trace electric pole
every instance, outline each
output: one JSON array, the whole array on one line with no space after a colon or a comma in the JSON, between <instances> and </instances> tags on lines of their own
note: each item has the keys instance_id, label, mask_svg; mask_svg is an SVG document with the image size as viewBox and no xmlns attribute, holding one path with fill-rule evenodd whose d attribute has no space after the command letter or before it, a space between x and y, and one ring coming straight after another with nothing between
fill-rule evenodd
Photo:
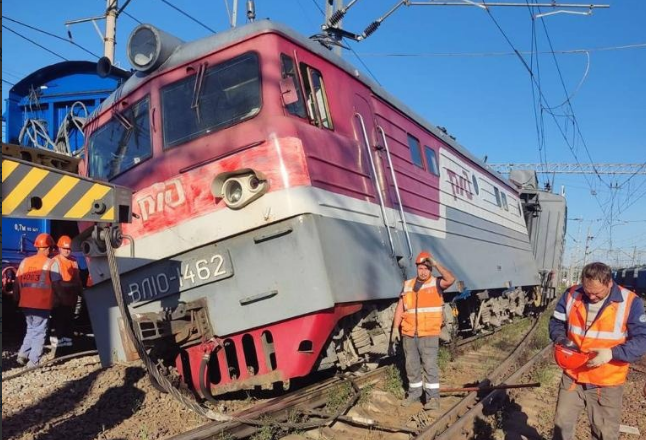
<instances>
[{"instance_id":1,"label":"electric pole","mask_svg":"<svg viewBox=\"0 0 646 440\"><path fill-rule=\"evenodd\" d=\"M343 0L325 0L325 22L329 23L334 13L341 9L343 6ZM341 56L342 51L340 46L337 45L333 47L333 52L337 55ZM342 20L339 20L336 26L341 29L342 26Z\"/></svg>"},{"instance_id":2,"label":"electric pole","mask_svg":"<svg viewBox=\"0 0 646 440\"><path fill-rule=\"evenodd\" d=\"M116 31L117 9L118 0L107 0L106 11L106 26L104 40L104 56L110 60L111 64L114 64L114 57L116 41Z\"/></svg>"},{"instance_id":3,"label":"electric pole","mask_svg":"<svg viewBox=\"0 0 646 440\"><path fill-rule=\"evenodd\" d=\"M593 238L594 238L591 234L591 223L588 228L587 234L586 237L586 242L584 254L583 259L583 266L587 265L586 264L589 248L590 243Z\"/></svg>"}]
</instances>

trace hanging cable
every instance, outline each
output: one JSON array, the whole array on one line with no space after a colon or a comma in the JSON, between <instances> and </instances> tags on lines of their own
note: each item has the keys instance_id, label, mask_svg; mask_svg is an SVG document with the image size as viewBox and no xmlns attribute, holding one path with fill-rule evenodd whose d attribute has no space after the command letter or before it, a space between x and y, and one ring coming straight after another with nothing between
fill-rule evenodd
<instances>
[{"instance_id":1,"label":"hanging cable","mask_svg":"<svg viewBox=\"0 0 646 440\"><path fill-rule=\"evenodd\" d=\"M200 21L195 18L186 12L172 4L167 0L159 0L191 20L196 23L213 33L217 33L216 31Z\"/></svg>"},{"instance_id":2,"label":"hanging cable","mask_svg":"<svg viewBox=\"0 0 646 440\"><path fill-rule=\"evenodd\" d=\"M70 135L75 129L83 136L83 128L88 116L88 111L86 106L80 101L76 101L72 105L69 111L60 125L54 142L54 150L63 154L72 155L72 146L70 140ZM79 113L74 109L78 107L80 109Z\"/></svg>"},{"instance_id":3,"label":"hanging cable","mask_svg":"<svg viewBox=\"0 0 646 440\"><path fill-rule=\"evenodd\" d=\"M71 44L77 47L98 59L100 56L94 53L82 46L69 39L61 37L52 33L42 30L22 22L8 17L2 14L2 19L10 21L22 26L26 27L30 29L44 34Z\"/></svg>"},{"instance_id":4,"label":"hanging cable","mask_svg":"<svg viewBox=\"0 0 646 440\"><path fill-rule=\"evenodd\" d=\"M50 53L53 55L62 59L65 61L69 61L68 59L57 53L45 47L34 41L14 30L10 28L4 24L2 24L2 28L3 28L23 39L29 42Z\"/></svg>"}]
</instances>

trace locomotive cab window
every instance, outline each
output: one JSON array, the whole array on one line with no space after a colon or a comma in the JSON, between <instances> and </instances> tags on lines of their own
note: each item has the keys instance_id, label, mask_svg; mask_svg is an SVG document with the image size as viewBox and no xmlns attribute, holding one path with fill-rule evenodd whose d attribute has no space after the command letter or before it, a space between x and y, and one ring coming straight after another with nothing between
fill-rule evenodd
<instances>
[{"instance_id":1,"label":"locomotive cab window","mask_svg":"<svg viewBox=\"0 0 646 440\"><path fill-rule=\"evenodd\" d=\"M412 162L417 166L423 169L424 168L419 140L410 134L407 134L408 143L411 155Z\"/></svg>"},{"instance_id":2,"label":"locomotive cab window","mask_svg":"<svg viewBox=\"0 0 646 440\"><path fill-rule=\"evenodd\" d=\"M195 74L162 88L161 92L162 104L164 148L170 148L197 138L224 129L252 117L259 113L261 105L261 87L259 61L256 53L247 53L209 68L204 64L195 67Z\"/></svg>"},{"instance_id":3,"label":"locomotive cab window","mask_svg":"<svg viewBox=\"0 0 646 440\"><path fill-rule=\"evenodd\" d=\"M439 176L439 167L438 167L436 154L434 150L427 146L424 147L425 153L426 163L428 171L435 175Z\"/></svg>"},{"instance_id":4,"label":"locomotive cab window","mask_svg":"<svg viewBox=\"0 0 646 440\"><path fill-rule=\"evenodd\" d=\"M503 191L503 193L501 193L502 207L506 210L507 210L508 212L509 208L506 195Z\"/></svg>"},{"instance_id":5,"label":"locomotive cab window","mask_svg":"<svg viewBox=\"0 0 646 440\"><path fill-rule=\"evenodd\" d=\"M499 189L496 187L494 187L495 198L496 200L496 205L500 207L502 206L501 198Z\"/></svg>"},{"instance_id":6,"label":"locomotive cab window","mask_svg":"<svg viewBox=\"0 0 646 440\"><path fill-rule=\"evenodd\" d=\"M321 73L317 70L303 63L300 63L301 74L303 79L307 106L307 111L310 119L315 125L333 130L333 125L329 109L326 90Z\"/></svg>"},{"instance_id":7,"label":"locomotive cab window","mask_svg":"<svg viewBox=\"0 0 646 440\"><path fill-rule=\"evenodd\" d=\"M115 112L113 118L107 123L95 131L90 137L88 142L89 174L92 178L109 180L134 167L152 155L152 150L150 132L149 105L149 98L147 97L123 111Z\"/></svg>"},{"instance_id":8,"label":"locomotive cab window","mask_svg":"<svg viewBox=\"0 0 646 440\"><path fill-rule=\"evenodd\" d=\"M285 106L286 110L291 114L303 118L307 118L307 114L298 76L293 59L289 56L285 54L281 54L281 75L283 80L291 79L295 88L295 93L298 100Z\"/></svg>"},{"instance_id":9,"label":"locomotive cab window","mask_svg":"<svg viewBox=\"0 0 646 440\"><path fill-rule=\"evenodd\" d=\"M477 177L474 172L472 175L472 181L474 189L475 194L478 195L479 195L479 186Z\"/></svg>"}]
</instances>

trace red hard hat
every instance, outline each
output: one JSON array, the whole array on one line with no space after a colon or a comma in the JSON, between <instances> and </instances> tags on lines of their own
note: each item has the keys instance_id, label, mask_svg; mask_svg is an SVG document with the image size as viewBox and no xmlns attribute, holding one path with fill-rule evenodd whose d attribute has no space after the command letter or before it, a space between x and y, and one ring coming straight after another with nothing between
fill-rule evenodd
<instances>
[{"instance_id":1,"label":"red hard hat","mask_svg":"<svg viewBox=\"0 0 646 440\"><path fill-rule=\"evenodd\" d=\"M416 265L418 265L426 263L430 263L432 259L431 255L427 252L425 251L421 251L416 258L416 262L415 260Z\"/></svg>"},{"instance_id":2,"label":"red hard hat","mask_svg":"<svg viewBox=\"0 0 646 440\"><path fill-rule=\"evenodd\" d=\"M554 350L554 355L556 363L563 369L569 369L571 370L576 369L586 364L590 358L589 353L583 353L575 349L567 348L555 343Z\"/></svg>"},{"instance_id":3,"label":"red hard hat","mask_svg":"<svg viewBox=\"0 0 646 440\"><path fill-rule=\"evenodd\" d=\"M65 235L64 235L59 238L57 245L59 248L70 249L71 249L72 245L72 240L69 236Z\"/></svg>"},{"instance_id":4,"label":"red hard hat","mask_svg":"<svg viewBox=\"0 0 646 440\"><path fill-rule=\"evenodd\" d=\"M46 233L40 233L36 238L34 242L34 246L37 248L43 248L54 247L54 241L52 237L48 234Z\"/></svg>"}]
</instances>

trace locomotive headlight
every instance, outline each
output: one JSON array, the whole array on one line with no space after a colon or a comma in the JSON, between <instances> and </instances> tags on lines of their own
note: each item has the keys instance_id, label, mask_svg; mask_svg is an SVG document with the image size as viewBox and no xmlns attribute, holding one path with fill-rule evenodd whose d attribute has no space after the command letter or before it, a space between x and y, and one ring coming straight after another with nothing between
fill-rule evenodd
<instances>
[{"instance_id":1,"label":"locomotive headlight","mask_svg":"<svg viewBox=\"0 0 646 440\"><path fill-rule=\"evenodd\" d=\"M129 38L127 45L127 55L132 65L135 69L143 72L147 72L156 68L162 64L183 41L148 24L141 24L134 29Z\"/></svg>"},{"instance_id":2,"label":"locomotive headlight","mask_svg":"<svg viewBox=\"0 0 646 440\"><path fill-rule=\"evenodd\" d=\"M243 188L239 180L234 178L231 178L225 182L223 189L223 195L227 205L235 205L240 202L243 196Z\"/></svg>"},{"instance_id":3,"label":"locomotive headlight","mask_svg":"<svg viewBox=\"0 0 646 440\"><path fill-rule=\"evenodd\" d=\"M239 209L247 205L261 196L267 191L269 184L262 174L249 169L244 169L233 172L223 173L215 177L211 189L213 195L218 198L222 198L230 209Z\"/></svg>"}]
</instances>

